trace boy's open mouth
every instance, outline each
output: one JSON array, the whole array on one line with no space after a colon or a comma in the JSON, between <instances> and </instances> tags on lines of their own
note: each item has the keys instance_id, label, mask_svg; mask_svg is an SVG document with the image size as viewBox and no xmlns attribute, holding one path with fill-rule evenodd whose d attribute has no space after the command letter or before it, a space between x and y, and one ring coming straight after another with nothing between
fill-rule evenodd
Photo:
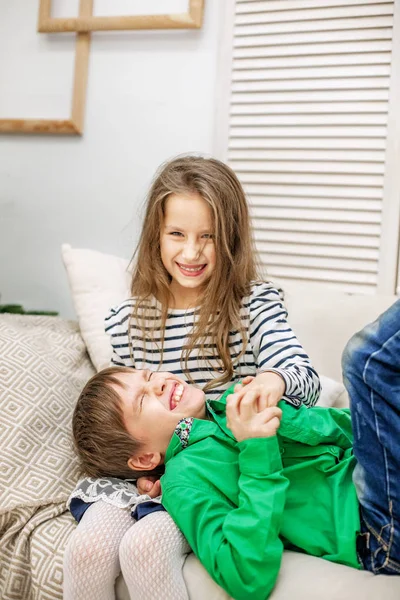
<instances>
[{"instance_id":1,"label":"boy's open mouth","mask_svg":"<svg viewBox=\"0 0 400 600\"><path fill-rule=\"evenodd\" d=\"M184 390L184 385L180 383L174 383L171 390L170 399L170 410L174 410L182 399Z\"/></svg>"}]
</instances>

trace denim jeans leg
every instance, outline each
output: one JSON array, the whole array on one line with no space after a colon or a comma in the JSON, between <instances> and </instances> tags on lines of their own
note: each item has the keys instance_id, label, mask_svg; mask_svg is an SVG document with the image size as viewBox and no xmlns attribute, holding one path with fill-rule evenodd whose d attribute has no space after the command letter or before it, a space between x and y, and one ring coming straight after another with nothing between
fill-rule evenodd
<instances>
[{"instance_id":1,"label":"denim jeans leg","mask_svg":"<svg viewBox=\"0 0 400 600\"><path fill-rule=\"evenodd\" d=\"M354 452L357 462L353 477L360 504L362 534L358 541L359 554L365 568L376 573L400 574L400 299L374 322L352 337L343 354L342 363L344 380L350 399L354 438Z\"/></svg>"}]
</instances>

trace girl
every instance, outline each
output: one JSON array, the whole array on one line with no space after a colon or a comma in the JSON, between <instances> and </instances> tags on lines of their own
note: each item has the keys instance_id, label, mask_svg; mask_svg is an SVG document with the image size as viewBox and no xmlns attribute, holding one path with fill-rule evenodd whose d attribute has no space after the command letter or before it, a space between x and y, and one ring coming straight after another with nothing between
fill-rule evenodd
<instances>
[{"instance_id":1,"label":"girl","mask_svg":"<svg viewBox=\"0 0 400 600\"><path fill-rule=\"evenodd\" d=\"M248 207L243 189L231 169L217 160L191 156L178 158L163 166L150 189L142 233L135 255L136 259L131 288L132 298L111 311L106 320L106 331L110 334L113 351L112 364L140 369L169 371L202 388L209 400L217 398L235 382L248 376L254 376L246 391L261 383L264 390L259 402L261 406L274 406L282 397L295 406L303 403L311 406L317 401L320 389L319 380L307 356L288 325L278 291L258 278L251 237ZM139 499L136 487L131 480L104 479L96 480L87 478L80 482L71 497L70 508L79 523L67 546L64 563L64 600L113 600L115 579L121 569L132 600L188 600L181 567L190 548L167 513L144 504L136 510L135 517L147 516L134 524L129 512L139 502L157 496L160 492L159 483L147 479L138 481Z\"/></svg>"}]
</instances>

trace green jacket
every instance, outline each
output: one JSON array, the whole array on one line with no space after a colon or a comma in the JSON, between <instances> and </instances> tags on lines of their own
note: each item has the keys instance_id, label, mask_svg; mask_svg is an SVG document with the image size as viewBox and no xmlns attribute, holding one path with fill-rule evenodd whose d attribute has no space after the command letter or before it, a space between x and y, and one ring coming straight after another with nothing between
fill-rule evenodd
<instances>
[{"instance_id":1,"label":"green jacket","mask_svg":"<svg viewBox=\"0 0 400 600\"><path fill-rule=\"evenodd\" d=\"M194 552L215 581L236 600L255 600L268 598L276 582L284 548L293 549L360 569L356 553L356 537L360 527L358 502L352 480L355 459L352 452L352 435L349 411L344 409L294 407L281 400L282 418L278 435L270 438L256 438L237 442L226 425L225 398L233 390L228 390L220 400L207 403L210 420L186 419L190 432L186 442L175 432L166 453L166 471L161 480L163 504L184 534ZM187 427L183 420L179 427Z\"/></svg>"}]
</instances>

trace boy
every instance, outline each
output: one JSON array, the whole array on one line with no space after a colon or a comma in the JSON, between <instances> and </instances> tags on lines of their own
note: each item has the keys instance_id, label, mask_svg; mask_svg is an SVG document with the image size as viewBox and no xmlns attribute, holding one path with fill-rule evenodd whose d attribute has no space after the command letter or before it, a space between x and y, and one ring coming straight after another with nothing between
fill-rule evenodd
<instances>
[{"instance_id":1,"label":"boy","mask_svg":"<svg viewBox=\"0 0 400 600\"><path fill-rule=\"evenodd\" d=\"M205 403L203 392L171 374L119 368L106 369L90 380L80 396L74 415L74 437L83 468L89 476L140 477L165 464L165 473L161 480L163 504L184 534L194 552L217 583L235 598L266 599L271 592L278 576L283 549L290 548L358 568L365 568L376 573L400 574L400 372L398 360L400 353L400 304L399 300L377 321L352 338L345 351L343 362L345 381L350 395L354 432L354 443L349 410L294 407L282 401L275 407L259 406L264 390L238 386L219 400Z\"/></svg>"}]
</instances>

